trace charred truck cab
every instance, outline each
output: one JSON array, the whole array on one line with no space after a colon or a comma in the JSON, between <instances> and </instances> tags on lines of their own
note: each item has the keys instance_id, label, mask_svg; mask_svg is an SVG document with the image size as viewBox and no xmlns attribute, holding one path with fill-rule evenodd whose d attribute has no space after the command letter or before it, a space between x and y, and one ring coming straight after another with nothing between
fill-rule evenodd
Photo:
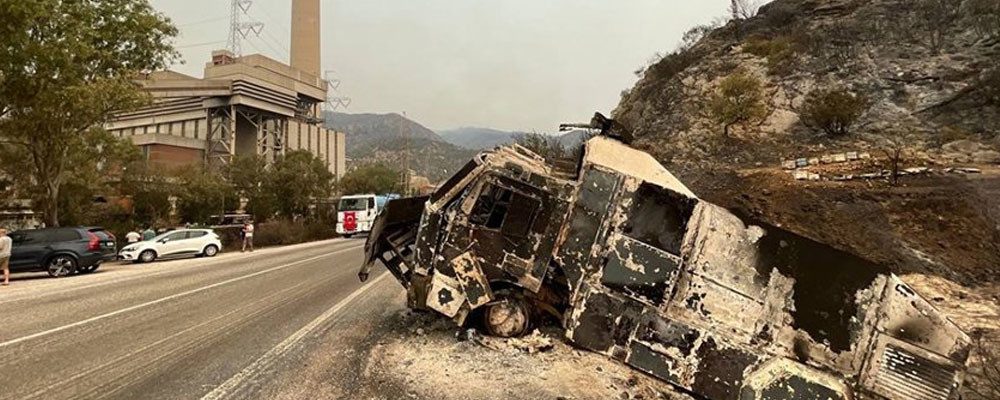
<instances>
[{"instance_id":1,"label":"charred truck cab","mask_svg":"<svg viewBox=\"0 0 1000 400\"><path fill-rule=\"evenodd\" d=\"M598 136L588 141L577 165L556 166L520 146L503 147L480 154L431 196L391 201L377 220L366 245L367 259L360 274L363 280L377 259L407 288L409 307L434 310L462 324L481 318L490 332L505 337L526 332L532 314L542 309L560 317L567 338L577 346L598 352L705 398L717 400L816 400L837 399L956 400L970 349L970 337L884 267L781 229L742 219L727 210L701 200L649 155L612 138Z\"/></svg>"}]
</instances>

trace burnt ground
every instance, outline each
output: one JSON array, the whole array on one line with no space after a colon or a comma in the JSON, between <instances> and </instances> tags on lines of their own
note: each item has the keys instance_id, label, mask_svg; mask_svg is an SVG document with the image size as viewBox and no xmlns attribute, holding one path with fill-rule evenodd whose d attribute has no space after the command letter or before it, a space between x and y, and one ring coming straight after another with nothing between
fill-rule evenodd
<instances>
[{"instance_id":1,"label":"burnt ground","mask_svg":"<svg viewBox=\"0 0 1000 400\"><path fill-rule=\"evenodd\" d=\"M409 311L405 305L405 293L396 282L386 279L355 302L304 346L281 358L278 364L264 371L233 398L260 399L346 399L365 400L386 399L449 400L504 399L523 400L645 399L694 400L674 391L671 386L600 355L571 347L560 337L558 329L543 327L541 332L522 339L507 340L477 336L468 341L465 331L437 313Z\"/></svg>"},{"instance_id":2,"label":"burnt ground","mask_svg":"<svg viewBox=\"0 0 1000 400\"><path fill-rule=\"evenodd\" d=\"M383 388L405 388L405 398L430 399L663 399L689 400L693 398L677 392L669 385L597 354L572 348L562 339L558 328L545 327L521 339L503 339L487 337L461 329L437 314L400 310L383 325L382 337L371 348L361 370L362 378L371 383L357 398L383 398Z\"/></svg>"}]
</instances>

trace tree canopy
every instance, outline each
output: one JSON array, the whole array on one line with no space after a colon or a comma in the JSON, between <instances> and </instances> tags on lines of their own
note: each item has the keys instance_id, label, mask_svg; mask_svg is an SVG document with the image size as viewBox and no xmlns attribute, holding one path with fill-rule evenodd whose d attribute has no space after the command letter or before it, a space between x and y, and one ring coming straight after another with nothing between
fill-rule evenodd
<instances>
[{"instance_id":1,"label":"tree canopy","mask_svg":"<svg viewBox=\"0 0 1000 400\"><path fill-rule=\"evenodd\" d=\"M763 121L767 116L767 107L765 103L763 86L759 79L745 72L738 71L722 80L717 93L712 97L709 108L712 118L723 126L723 134L728 137L732 126L746 126Z\"/></svg>"},{"instance_id":2,"label":"tree canopy","mask_svg":"<svg viewBox=\"0 0 1000 400\"><path fill-rule=\"evenodd\" d=\"M145 0L109 0L93 1L34 0L30 1L7 1L0 9L0 65L0 155L9 174L29 175L48 225L59 225L58 204L62 185L69 180L79 161L89 152L101 152L101 143L107 141L98 134L87 134L100 128L117 111L133 109L145 103L149 99L132 80L140 73L164 68L177 56L169 40L178 33L167 17L157 12Z\"/></svg>"},{"instance_id":3,"label":"tree canopy","mask_svg":"<svg viewBox=\"0 0 1000 400\"><path fill-rule=\"evenodd\" d=\"M380 194L398 193L401 189L401 171L396 170L380 163L361 165L360 166L348 172L340 181L338 185L338 191L344 195L373 193Z\"/></svg>"},{"instance_id":4,"label":"tree canopy","mask_svg":"<svg viewBox=\"0 0 1000 400\"><path fill-rule=\"evenodd\" d=\"M330 198L332 192L334 176L323 161L308 151L298 150L289 152L277 160L270 168L266 182L266 191L272 198L275 210L282 215L289 217L307 215L310 207L318 199Z\"/></svg>"},{"instance_id":5,"label":"tree canopy","mask_svg":"<svg viewBox=\"0 0 1000 400\"><path fill-rule=\"evenodd\" d=\"M809 93L806 98L801 113L802 121L808 126L832 136L842 136L849 133L852 126L862 115L868 106L868 101L865 96L852 93L844 89L818 89Z\"/></svg>"}]
</instances>

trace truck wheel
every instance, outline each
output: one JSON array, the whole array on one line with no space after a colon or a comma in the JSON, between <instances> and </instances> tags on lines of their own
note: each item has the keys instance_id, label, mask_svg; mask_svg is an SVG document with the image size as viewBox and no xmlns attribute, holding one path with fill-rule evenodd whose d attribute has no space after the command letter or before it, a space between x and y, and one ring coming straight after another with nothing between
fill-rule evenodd
<instances>
[{"instance_id":1,"label":"truck wheel","mask_svg":"<svg viewBox=\"0 0 1000 400\"><path fill-rule=\"evenodd\" d=\"M146 250L141 253L140 252L139 258L140 262L144 263L148 263L153 262L156 258L156 253L152 250Z\"/></svg>"},{"instance_id":2,"label":"truck wheel","mask_svg":"<svg viewBox=\"0 0 1000 400\"><path fill-rule=\"evenodd\" d=\"M527 304L521 299L509 298L501 298L486 306L483 313L484 323L488 332L492 335L500 337L515 337L524 335L528 330L530 322L530 313Z\"/></svg>"},{"instance_id":3,"label":"truck wheel","mask_svg":"<svg viewBox=\"0 0 1000 400\"><path fill-rule=\"evenodd\" d=\"M77 267L76 260L69 256L63 255L58 255L49 260L47 264L47 271L50 276L55 277L63 277L71 274L76 271Z\"/></svg>"},{"instance_id":4,"label":"truck wheel","mask_svg":"<svg viewBox=\"0 0 1000 400\"><path fill-rule=\"evenodd\" d=\"M352 237L354 235L352 234L344 234L343 236L348 239Z\"/></svg>"}]
</instances>

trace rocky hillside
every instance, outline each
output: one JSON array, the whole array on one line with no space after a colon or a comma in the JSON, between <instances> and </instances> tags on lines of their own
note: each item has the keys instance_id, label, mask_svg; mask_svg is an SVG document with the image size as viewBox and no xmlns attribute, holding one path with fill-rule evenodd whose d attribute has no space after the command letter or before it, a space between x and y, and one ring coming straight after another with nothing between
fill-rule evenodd
<instances>
[{"instance_id":1,"label":"rocky hillside","mask_svg":"<svg viewBox=\"0 0 1000 400\"><path fill-rule=\"evenodd\" d=\"M758 15L717 27L699 27L691 31L685 46L641 70L639 82L624 94L613 116L636 133L638 146L650 151L685 180L702 197L859 254L894 265L900 271L930 271L967 282L1000 279L1000 206L997 201L997 177L991 174L1000 157L1000 4L997 0L777 0L761 8ZM875 169L888 168L895 159L904 165L943 169L956 166L981 167L986 173L975 178L946 176L904 178L897 186L884 179L865 182L799 182L777 168L782 161L845 151L864 151L874 155Z\"/></svg>"},{"instance_id":2,"label":"rocky hillside","mask_svg":"<svg viewBox=\"0 0 1000 400\"><path fill-rule=\"evenodd\" d=\"M416 122L397 114L353 114L326 112L326 127L346 133L347 155L350 160L348 168L369 163L383 163L396 168L402 168L406 159L409 163L409 167L419 175L427 177L433 182L440 182L449 177L477 153L475 151L461 148L446 142L433 131Z\"/></svg>"}]
</instances>

